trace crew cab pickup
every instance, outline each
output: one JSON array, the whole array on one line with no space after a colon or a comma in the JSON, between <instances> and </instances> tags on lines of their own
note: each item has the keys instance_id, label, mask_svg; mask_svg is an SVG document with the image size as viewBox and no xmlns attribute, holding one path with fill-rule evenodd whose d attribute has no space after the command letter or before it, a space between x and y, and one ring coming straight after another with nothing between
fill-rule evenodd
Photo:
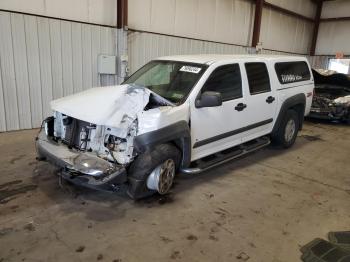
<instances>
[{"instance_id":1,"label":"crew cab pickup","mask_svg":"<svg viewBox=\"0 0 350 262\"><path fill-rule=\"evenodd\" d=\"M120 192L125 192L135 200L154 193L165 194L170 190L177 171L188 174L198 173L265 146L272 141L287 149L292 145L302 127L304 116L308 114L311 106L314 83L308 62L305 57L287 56L239 55L188 55L163 57L151 61L129 77L124 83L118 86L98 87L50 102L54 114L43 121L43 127L36 140L38 159L48 161L59 167L59 175L73 183L96 189Z\"/></svg>"}]
</instances>

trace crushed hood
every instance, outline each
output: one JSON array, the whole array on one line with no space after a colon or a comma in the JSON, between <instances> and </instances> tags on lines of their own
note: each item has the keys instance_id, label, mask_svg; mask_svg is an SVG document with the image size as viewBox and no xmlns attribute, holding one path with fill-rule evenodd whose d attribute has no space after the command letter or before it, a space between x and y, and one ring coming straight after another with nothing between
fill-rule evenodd
<instances>
[{"instance_id":1,"label":"crushed hood","mask_svg":"<svg viewBox=\"0 0 350 262\"><path fill-rule=\"evenodd\" d=\"M124 130L128 128L131 123L136 119L138 113L142 111L148 103L151 92L149 89L140 86L127 84L127 85L101 87L94 88L72 95L52 101L51 106L52 110L57 111L68 116L91 123L98 125L103 125Z\"/></svg>"},{"instance_id":2,"label":"crushed hood","mask_svg":"<svg viewBox=\"0 0 350 262\"><path fill-rule=\"evenodd\" d=\"M171 102L146 88L135 84L125 84L125 85L101 87L94 88L72 95L52 101L51 106L52 110L56 111L68 116L94 124L115 128L120 137L126 137L129 128L132 123L136 119L138 114L143 112L146 107L175 106Z\"/></svg>"},{"instance_id":3,"label":"crushed hood","mask_svg":"<svg viewBox=\"0 0 350 262\"><path fill-rule=\"evenodd\" d=\"M313 76L315 81L315 85L326 85L331 87L333 86L337 87L335 86L350 88L350 75L340 73L336 73L335 71L326 70L318 69L312 69Z\"/></svg>"}]
</instances>

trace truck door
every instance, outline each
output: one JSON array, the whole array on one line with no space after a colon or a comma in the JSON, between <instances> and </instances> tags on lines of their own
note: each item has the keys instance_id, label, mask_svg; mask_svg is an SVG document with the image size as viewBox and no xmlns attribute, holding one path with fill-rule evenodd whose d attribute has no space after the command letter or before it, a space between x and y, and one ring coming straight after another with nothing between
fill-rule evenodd
<instances>
[{"instance_id":1,"label":"truck door","mask_svg":"<svg viewBox=\"0 0 350 262\"><path fill-rule=\"evenodd\" d=\"M245 90L247 90L246 100L247 104L246 112L246 116L248 120L247 126L251 127L244 134L242 138L243 142L268 134L272 131L277 103L276 98L275 88L271 88L271 80L269 76L269 69L266 63L262 62L248 62L244 64L245 75L243 72L243 78L247 81L243 81ZM270 76L272 72L270 68Z\"/></svg>"},{"instance_id":2,"label":"truck door","mask_svg":"<svg viewBox=\"0 0 350 262\"><path fill-rule=\"evenodd\" d=\"M195 108L195 103L191 103L191 119L192 161L236 145L241 143L241 138L243 129L247 124L248 117L246 113L247 105L244 92L242 88L241 66L237 63L233 64L227 64L219 66L212 72L202 87L198 95L202 94L206 91L212 91L221 93L223 103L221 106L211 107Z\"/></svg>"}]
</instances>

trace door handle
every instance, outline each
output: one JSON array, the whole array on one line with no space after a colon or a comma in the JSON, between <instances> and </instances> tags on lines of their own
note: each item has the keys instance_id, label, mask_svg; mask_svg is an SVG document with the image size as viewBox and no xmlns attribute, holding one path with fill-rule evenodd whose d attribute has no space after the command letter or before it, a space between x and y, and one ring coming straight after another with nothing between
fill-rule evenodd
<instances>
[{"instance_id":1,"label":"door handle","mask_svg":"<svg viewBox=\"0 0 350 262\"><path fill-rule=\"evenodd\" d=\"M275 98L271 96L269 96L266 100L266 102L270 104L271 103L275 100Z\"/></svg>"},{"instance_id":2,"label":"door handle","mask_svg":"<svg viewBox=\"0 0 350 262\"><path fill-rule=\"evenodd\" d=\"M246 109L247 105L243 103L240 103L236 105L235 110L240 111L244 110L245 107Z\"/></svg>"}]
</instances>

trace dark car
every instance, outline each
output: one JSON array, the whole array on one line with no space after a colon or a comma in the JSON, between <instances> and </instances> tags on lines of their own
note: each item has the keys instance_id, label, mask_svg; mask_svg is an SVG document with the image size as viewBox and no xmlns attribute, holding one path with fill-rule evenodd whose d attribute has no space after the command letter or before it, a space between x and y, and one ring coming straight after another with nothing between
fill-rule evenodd
<instances>
[{"instance_id":1,"label":"dark car","mask_svg":"<svg viewBox=\"0 0 350 262\"><path fill-rule=\"evenodd\" d=\"M311 118L334 120L350 123L350 76L345 74L338 73L334 73L324 70L316 70L312 69L313 74L315 83L315 90L311 110L309 116Z\"/></svg>"}]
</instances>

